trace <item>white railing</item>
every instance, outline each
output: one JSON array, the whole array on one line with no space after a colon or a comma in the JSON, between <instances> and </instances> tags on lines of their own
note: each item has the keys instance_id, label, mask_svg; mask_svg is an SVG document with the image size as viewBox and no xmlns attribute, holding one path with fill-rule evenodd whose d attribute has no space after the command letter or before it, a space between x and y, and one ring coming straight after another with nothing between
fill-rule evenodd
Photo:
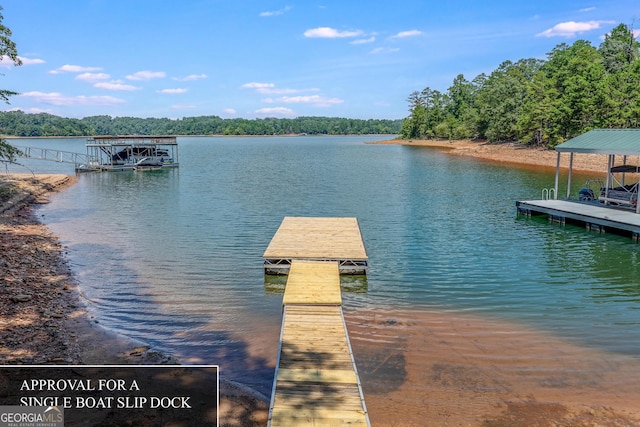
<instances>
[{"instance_id":1,"label":"white railing","mask_svg":"<svg viewBox=\"0 0 640 427\"><path fill-rule=\"evenodd\" d=\"M557 199L557 196L555 188L543 188L542 191L542 200L553 200Z\"/></svg>"},{"instance_id":2,"label":"white railing","mask_svg":"<svg viewBox=\"0 0 640 427\"><path fill-rule=\"evenodd\" d=\"M85 164L90 164L99 162L99 159L94 156L91 156L87 154L79 153L43 148L13 146L21 152L17 154L17 157L37 159L40 160L53 161L61 163L71 163L76 165Z\"/></svg>"}]
</instances>

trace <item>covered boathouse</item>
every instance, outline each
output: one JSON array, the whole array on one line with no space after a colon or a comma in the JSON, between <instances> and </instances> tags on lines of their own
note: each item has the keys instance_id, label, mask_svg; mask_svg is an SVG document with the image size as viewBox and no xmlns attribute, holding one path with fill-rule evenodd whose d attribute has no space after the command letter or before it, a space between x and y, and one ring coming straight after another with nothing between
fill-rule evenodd
<instances>
[{"instance_id":1,"label":"covered boathouse","mask_svg":"<svg viewBox=\"0 0 640 427\"><path fill-rule=\"evenodd\" d=\"M555 147L557 154L556 174L554 188L543 191L541 200L516 201L517 213L521 215L547 215L550 221L564 224L567 220L584 224L587 230L603 232L607 230L630 235L636 243L640 238L640 207L637 202L640 183L640 129L597 129L571 139ZM573 163L575 154L601 154L607 156L607 167L602 176L581 184L576 198L571 200ZM566 197L558 200L561 156L565 153L570 154Z\"/></svg>"},{"instance_id":2,"label":"covered boathouse","mask_svg":"<svg viewBox=\"0 0 640 427\"><path fill-rule=\"evenodd\" d=\"M111 171L144 170L161 168L178 167L178 145L176 136L160 136L128 135L126 136L95 136L87 139L87 156L91 161L76 168L77 172L96 171Z\"/></svg>"}]
</instances>

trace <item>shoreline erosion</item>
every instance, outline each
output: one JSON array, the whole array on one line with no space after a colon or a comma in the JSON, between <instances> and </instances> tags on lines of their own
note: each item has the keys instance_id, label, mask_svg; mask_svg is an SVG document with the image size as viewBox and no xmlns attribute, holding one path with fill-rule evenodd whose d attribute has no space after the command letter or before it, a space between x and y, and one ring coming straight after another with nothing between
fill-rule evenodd
<instances>
[{"instance_id":1,"label":"shoreline erosion","mask_svg":"<svg viewBox=\"0 0 640 427\"><path fill-rule=\"evenodd\" d=\"M7 211L0 206L0 254L11 253L11 257L0 255L0 271L9 266L3 281L16 289L11 295L3 295L2 306L12 307L12 313L0 312L0 343L0 360L5 364L95 363L152 364L177 362L149 348L105 330L87 316L81 294L64 259L64 249L44 225L38 221L37 203L46 203L47 194L63 190L74 183L77 177L53 174L53 183L44 175L27 175L21 178L25 186L31 186L22 202L14 203ZM443 377L443 388L450 388L454 393L446 398L451 407L430 408L419 416L429 416L429 411L436 410L442 422L475 422L462 416L470 410L465 404L477 401L484 389L473 384L459 384L467 395L455 394L456 390L451 388L465 363L463 350L456 359L449 352L442 361L424 357L424 337L408 334L405 355L396 357L405 361L406 386L398 389L410 397L391 392L378 395L372 390L365 394L373 425L420 425L419 419L407 418L413 405L422 406L419 402L430 398L410 390L413 385ZM396 144L431 147L444 150L451 155L465 155L483 161L518 164L527 167L555 169L556 152L507 144L494 145L467 141L415 141L387 140L369 144ZM265 425L268 412L268 400L253 393L241 385L221 380L221 425ZM365 335L370 327L383 327L392 338L406 335L403 325L419 323L433 330L433 323L440 324L442 313L434 313L434 319L408 316L405 322L383 322L379 325L370 319L370 313L347 313L345 315L352 336ZM470 425L505 425L513 414L526 415L527 411L548 409L547 415L550 419L560 405L540 406L541 401L525 404L512 394L505 378L499 387L508 390L487 405L506 404L513 413L502 414L497 405L490 424L484 411L485 421ZM615 423L602 425L631 425L640 414L627 410L623 414L594 410L584 416L598 422L609 420ZM574 170L602 172L606 169L606 157L578 167L580 155L574 159ZM11 264L16 261L10 241L33 263L21 270ZM457 341L445 330L448 341L463 347L471 338L460 333L465 325L456 324ZM354 348L366 358L381 350L368 346L354 343ZM469 368L480 377L497 374L481 365ZM51 345L28 347L44 337L51 340ZM14 295L26 295L26 301L12 301ZM431 364L442 369L429 377ZM375 366L372 370L376 378L381 372ZM4 179L15 175L0 176L0 190ZM367 321L358 326L356 318L363 318ZM576 425L593 425L578 419ZM502 347L495 345L494 353L498 355ZM387 358L385 353L383 360L395 361L396 356ZM40 265L44 270L34 270L33 265ZM465 374L471 381L478 378ZM35 178L40 184L30 183ZM352 325L361 330L351 330ZM521 346L528 345L524 339Z\"/></svg>"}]
</instances>

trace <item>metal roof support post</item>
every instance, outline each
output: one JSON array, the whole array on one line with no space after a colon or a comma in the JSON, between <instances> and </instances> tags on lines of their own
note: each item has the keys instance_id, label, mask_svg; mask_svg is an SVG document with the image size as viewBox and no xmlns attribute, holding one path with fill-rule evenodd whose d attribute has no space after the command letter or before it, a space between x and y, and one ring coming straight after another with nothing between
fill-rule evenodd
<instances>
[{"instance_id":1,"label":"metal roof support post","mask_svg":"<svg viewBox=\"0 0 640 427\"><path fill-rule=\"evenodd\" d=\"M608 156L607 171L605 187L605 199L608 198L609 194L609 189L611 181L611 169L613 165L613 160L614 156L610 154Z\"/></svg>"},{"instance_id":2,"label":"metal roof support post","mask_svg":"<svg viewBox=\"0 0 640 427\"><path fill-rule=\"evenodd\" d=\"M559 184L559 180L560 160L560 156L561 154L558 150L557 155L556 171L555 180L555 197L557 198Z\"/></svg>"},{"instance_id":3,"label":"metal roof support post","mask_svg":"<svg viewBox=\"0 0 640 427\"><path fill-rule=\"evenodd\" d=\"M569 170L568 177L567 190L567 194L566 199L570 199L570 195L572 176L572 168L573 164L574 154L573 152L570 153Z\"/></svg>"},{"instance_id":4,"label":"metal roof support post","mask_svg":"<svg viewBox=\"0 0 640 427\"><path fill-rule=\"evenodd\" d=\"M640 203L639 205L637 198L638 200L638 188L640 188L640 179L636 185L636 214L640 213Z\"/></svg>"}]
</instances>

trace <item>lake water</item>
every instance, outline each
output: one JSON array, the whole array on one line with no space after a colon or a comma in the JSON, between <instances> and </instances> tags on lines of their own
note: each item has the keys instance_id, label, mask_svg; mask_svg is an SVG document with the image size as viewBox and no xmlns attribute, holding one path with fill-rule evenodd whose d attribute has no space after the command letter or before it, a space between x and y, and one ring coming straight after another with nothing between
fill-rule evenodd
<instances>
[{"instance_id":1,"label":"lake water","mask_svg":"<svg viewBox=\"0 0 640 427\"><path fill-rule=\"evenodd\" d=\"M638 359L640 352L640 247L626 237L590 233L579 227L552 225L545 220L516 217L515 201L539 198L541 188L553 186L554 173L451 156L432 148L364 144L376 137L271 137L265 138L179 137L180 168L165 171L80 174L77 184L54 197L39 213L68 249L68 259L80 282L91 313L103 326L144 342L187 363L221 364L222 375L248 384L269 395L281 322L281 292L263 274L262 255L284 216L357 216L371 263L367 280L349 284L353 291L344 293L345 310L352 322L366 323L371 310L388 315L410 311L446 314L455 313L520 325L572 344ZM50 140L22 140L15 145L49 146L84 153L83 139L54 139ZM70 166L37 162L29 166L37 172L63 171ZM355 334L355 340L376 340Z\"/></svg>"}]
</instances>

